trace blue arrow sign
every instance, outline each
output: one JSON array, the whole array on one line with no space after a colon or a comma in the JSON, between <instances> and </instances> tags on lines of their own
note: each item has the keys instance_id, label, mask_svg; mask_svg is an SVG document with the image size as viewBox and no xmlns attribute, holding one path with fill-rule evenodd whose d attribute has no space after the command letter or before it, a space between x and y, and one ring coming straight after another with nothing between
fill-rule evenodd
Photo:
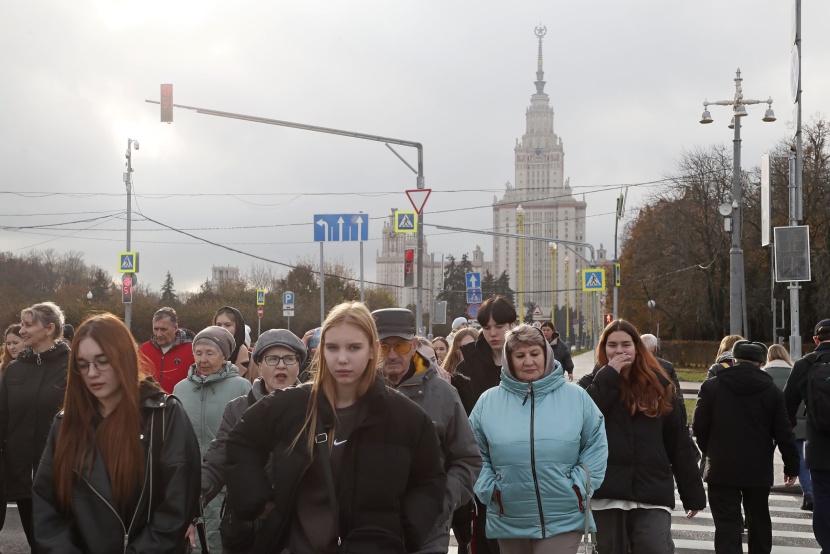
<instances>
[{"instance_id":1,"label":"blue arrow sign","mask_svg":"<svg viewBox=\"0 0 830 554\"><path fill-rule=\"evenodd\" d=\"M359 213L357 214L317 214L313 216L314 226L314 241L319 242L333 242L364 241L368 240L368 215Z\"/></svg>"},{"instance_id":2,"label":"blue arrow sign","mask_svg":"<svg viewBox=\"0 0 830 554\"><path fill-rule=\"evenodd\" d=\"M466 290L481 290L481 272L468 272L465 274L466 282Z\"/></svg>"}]
</instances>

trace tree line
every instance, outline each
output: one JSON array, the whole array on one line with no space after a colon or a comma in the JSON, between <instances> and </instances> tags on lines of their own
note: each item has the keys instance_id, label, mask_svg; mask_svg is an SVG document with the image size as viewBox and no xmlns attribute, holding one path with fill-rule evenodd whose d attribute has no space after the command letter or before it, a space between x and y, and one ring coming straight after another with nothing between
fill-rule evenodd
<instances>
[{"instance_id":1,"label":"tree line","mask_svg":"<svg viewBox=\"0 0 830 554\"><path fill-rule=\"evenodd\" d=\"M620 261L623 275L620 293L620 315L635 322L649 321L648 299L656 302L654 317L662 338L693 340L717 340L729 333L729 256L731 240L718 209L719 204L731 203L732 151L720 146L684 151L667 183L655 191L625 230ZM809 225L812 281L800 284L800 326L807 343L815 323L830 316L830 290L827 286L830 270L830 126L824 119L816 119L803 128L803 225ZM761 247L760 167L741 172L744 199L742 245L744 256L748 336L755 340L772 341L772 297L778 301L779 335L789 336L789 283L773 283L771 279L772 264L770 247ZM788 155L794 148L793 140L780 141L771 152L771 226L787 226L789 211L789 178ZM780 321L780 300L785 300L786 320Z\"/></svg>"}]
</instances>

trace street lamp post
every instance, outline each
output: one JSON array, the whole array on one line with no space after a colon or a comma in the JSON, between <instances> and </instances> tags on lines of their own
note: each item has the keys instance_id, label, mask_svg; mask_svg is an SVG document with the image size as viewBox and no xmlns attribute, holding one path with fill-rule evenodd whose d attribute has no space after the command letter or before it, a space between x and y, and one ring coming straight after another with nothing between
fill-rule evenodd
<instances>
[{"instance_id":1,"label":"street lamp post","mask_svg":"<svg viewBox=\"0 0 830 554\"><path fill-rule=\"evenodd\" d=\"M557 246L555 242L549 242L548 245L550 249L551 255L551 322L555 328L555 324L556 286L556 270L555 259Z\"/></svg>"},{"instance_id":2,"label":"street lamp post","mask_svg":"<svg viewBox=\"0 0 830 554\"><path fill-rule=\"evenodd\" d=\"M565 285L566 295L566 302L565 323L566 341L570 346L570 341L567 339L570 335L570 330L569 295L569 258L567 255L565 258L565 273L566 281Z\"/></svg>"},{"instance_id":3,"label":"street lamp post","mask_svg":"<svg viewBox=\"0 0 830 554\"><path fill-rule=\"evenodd\" d=\"M737 206L736 212L733 219L730 254L730 334L746 335L746 307L743 300L744 292L744 262L741 241L742 213L743 208L741 178L741 118L747 115L746 106L766 103L768 107L761 121L772 122L776 120L771 105L773 101L770 96L766 101L746 99L743 97L741 72L739 68L736 72L735 85L735 94L733 99L713 102L704 101L704 111L700 120L700 124L708 124L714 122L707 107L711 105L730 106L733 110L734 133L733 146L733 166L732 187L733 205Z\"/></svg>"},{"instance_id":4,"label":"street lamp post","mask_svg":"<svg viewBox=\"0 0 830 554\"><path fill-rule=\"evenodd\" d=\"M576 316L574 328L575 330L575 341L577 348L581 348L582 328L581 330L580 308L581 301L580 288L580 270L576 268L575 275L575 279L576 289L575 294Z\"/></svg>"},{"instance_id":5,"label":"street lamp post","mask_svg":"<svg viewBox=\"0 0 830 554\"><path fill-rule=\"evenodd\" d=\"M655 301L650 299L649 301L648 299L647 305L650 311L650 333L654 334L653 333L653 321L654 309L656 305Z\"/></svg>"},{"instance_id":6,"label":"street lamp post","mask_svg":"<svg viewBox=\"0 0 830 554\"><path fill-rule=\"evenodd\" d=\"M126 187L127 201L126 249L127 253L131 251L131 196L132 192L131 187L131 175L133 171L131 164L132 149L139 150L139 141L128 138L127 145L127 150L125 155L126 159L126 170L123 175L123 179ZM127 328L130 329L131 323L131 303L125 303L125 313L124 322ZM135 274L126 274L132 278L133 286L135 283Z\"/></svg>"},{"instance_id":7,"label":"street lamp post","mask_svg":"<svg viewBox=\"0 0 830 554\"><path fill-rule=\"evenodd\" d=\"M519 277L519 309L518 311L520 324L524 322L524 267L523 244L523 240L520 236L518 240L518 251L519 265L518 269ZM523 218L524 210L521 205L518 205L516 209L519 235L524 234L523 223Z\"/></svg>"}]
</instances>

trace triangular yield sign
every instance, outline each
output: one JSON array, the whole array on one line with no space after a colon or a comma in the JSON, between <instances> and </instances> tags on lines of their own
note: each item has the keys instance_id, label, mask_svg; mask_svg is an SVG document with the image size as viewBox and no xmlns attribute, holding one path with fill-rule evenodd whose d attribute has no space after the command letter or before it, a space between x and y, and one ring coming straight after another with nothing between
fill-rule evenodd
<instances>
[{"instance_id":1,"label":"triangular yield sign","mask_svg":"<svg viewBox=\"0 0 830 554\"><path fill-rule=\"evenodd\" d=\"M426 202L431 193L431 189L411 189L405 191L413 207L418 214L421 215Z\"/></svg>"}]
</instances>

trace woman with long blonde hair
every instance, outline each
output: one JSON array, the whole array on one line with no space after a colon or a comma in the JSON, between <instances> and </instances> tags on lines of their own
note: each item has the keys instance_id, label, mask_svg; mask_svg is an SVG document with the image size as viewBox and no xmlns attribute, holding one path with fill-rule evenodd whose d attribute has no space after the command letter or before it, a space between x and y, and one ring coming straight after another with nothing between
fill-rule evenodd
<instances>
[{"instance_id":1,"label":"woman with long blonde hair","mask_svg":"<svg viewBox=\"0 0 830 554\"><path fill-rule=\"evenodd\" d=\"M671 532L671 512L675 504L674 487L676 483L687 518L694 517L705 505L705 496L697 459L697 451L682 416L681 401L674 393L674 385L640 338L639 332L631 322L619 319L612 322L604 329L597 347L596 356L599 368L586 389L604 416L608 441L608 460L605 479L594 495L592 505L597 528L597 548L605 554L649 553L660 554L673 551Z\"/></svg>"},{"instance_id":2,"label":"woman with long blonde hair","mask_svg":"<svg viewBox=\"0 0 830 554\"><path fill-rule=\"evenodd\" d=\"M324 322L314 364L317 369L310 383L277 391L250 407L228 437L227 505L242 521L262 517L266 520L258 534L252 552L313 552L326 554L338 552L338 544L370 540L371 552L386 553L416 551L433 527L442 510L446 480L434 425L424 412L408 399L386 387L376 368L378 360L378 343L376 325L368 309L362 303L350 302L334 307ZM329 477L336 483L336 499L327 483ZM270 480L265 468L270 454L272 458Z\"/></svg>"},{"instance_id":3,"label":"woman with long blonde hair","mask_svg":"<svg viewBox=\"0 0 830 554\"><path fill-rule=\"evenodd\" d=\"M174 397L168 397L150 377L152 368L144 357L139 355L135 341L124 324L112 314L100 314L87 319L77 330L72 344L63 410L55 419L34 483L34 526L38 553L77 551L91 553L184 551L186 528L196 514L199 491L200 457L196 438L182 406Z\"/></svg>"}]
</instances>

